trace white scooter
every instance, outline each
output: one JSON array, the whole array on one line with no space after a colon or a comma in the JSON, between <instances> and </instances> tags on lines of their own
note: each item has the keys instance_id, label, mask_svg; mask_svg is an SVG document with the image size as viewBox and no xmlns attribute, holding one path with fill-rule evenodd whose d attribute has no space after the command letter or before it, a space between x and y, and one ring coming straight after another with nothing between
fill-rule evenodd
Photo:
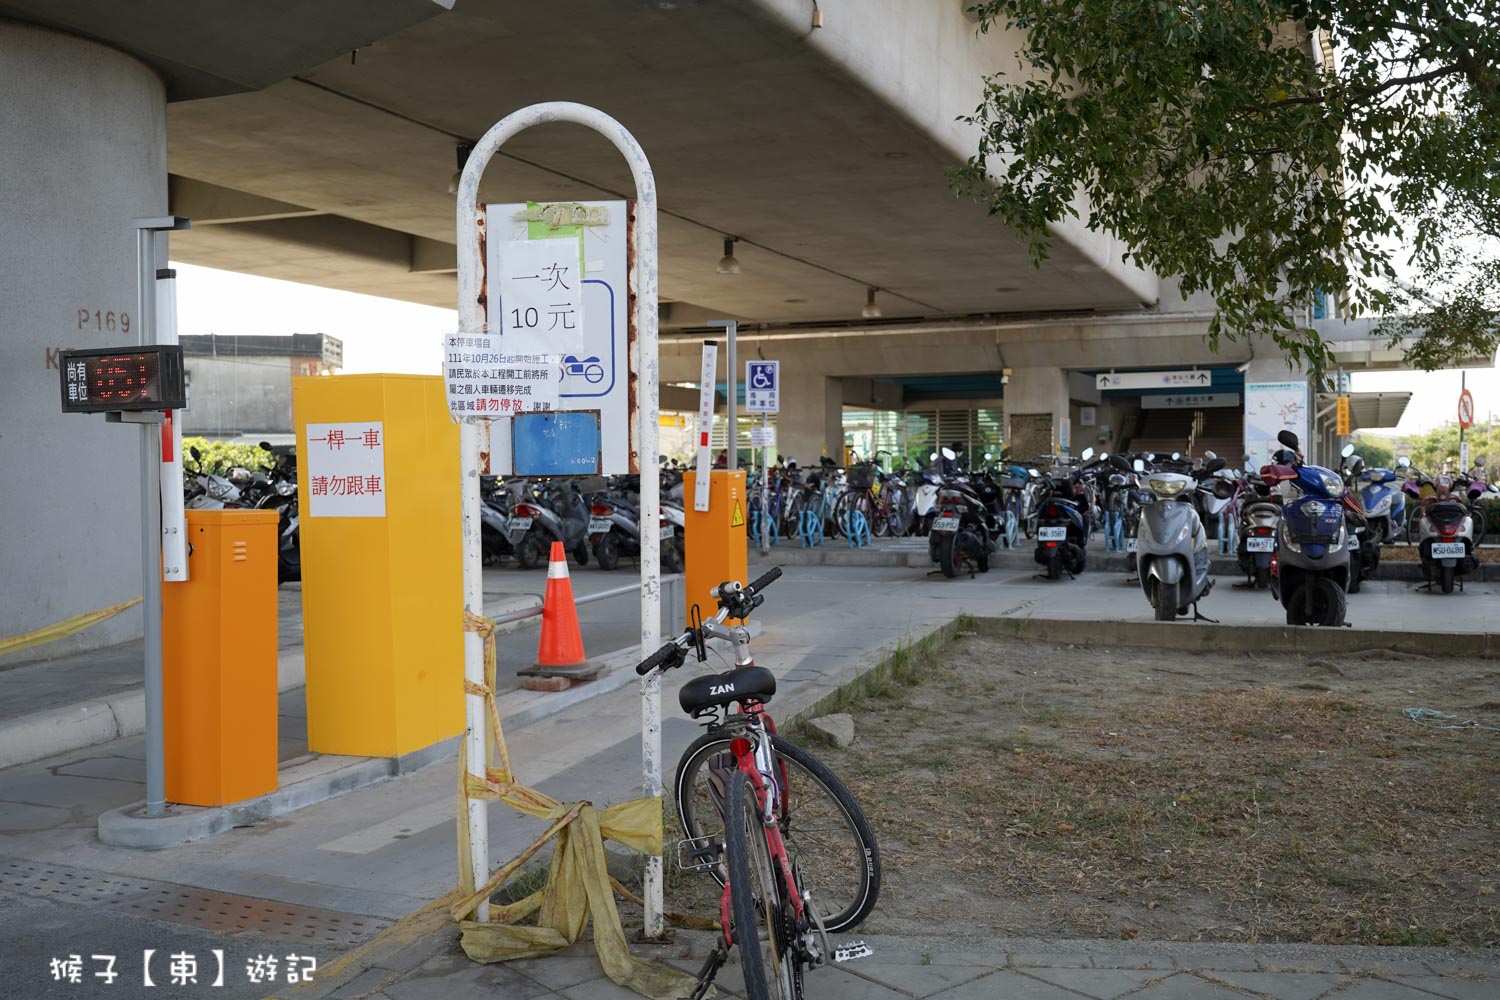
<instances>
[{"instance_id":1,"label":"white scooter","mask_svg":"<svg viewBox=\"0 0 1500 1000\"><path fill-rule=\"evenodd\" d=\"M1137 572L1141 587L1154 609L1157 621L1174 621L1192 606L1194 620L1201 618L1195 605L1213 588L1214 580L1209 576L1210 560L1207 534L1194 502L1195 496L1201 487L1198 478L1178 473L1154 472L1146 475L1144 484L1153 501L1142 506L1137 541ZM1224 460L1215 457L1199 475L1208 478L1225 465ZM1131 464L1116 456L1110 463L1122 471L1133 471Z\"/></svg>"}]
</instances>

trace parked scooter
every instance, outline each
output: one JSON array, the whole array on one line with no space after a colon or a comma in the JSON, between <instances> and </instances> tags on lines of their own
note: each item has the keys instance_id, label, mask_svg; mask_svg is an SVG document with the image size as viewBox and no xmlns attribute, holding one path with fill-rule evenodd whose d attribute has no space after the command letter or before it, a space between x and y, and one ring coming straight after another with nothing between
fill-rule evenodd
<instances>
[{"instance_id":1,"label":"parked scooter","mask_svg":"<svg viewBox=\"0 0 1500 1000\"><path fill-rule=\"evenodd\" d=\"M589 536L593 554L601 569L611 571L617 568L621 557L639 557L641 545L638 506L630 498L631 483L623 483L614 491L597 493L590 498L590 511Z\"/></svg>"},{"instance_id":2,"label":"parked scooter","mask_svg":"<svg viewBox=\"0 0 1500 1000\"><path fill-rule=\"evenodd\" d=\"M954 578L961 572L988 572L990 554L998 548L999 525L994 511L970 482L958 477L948 480L937 493L937 516L932 520L929 536L929 554L945 577ZM986 487L993 501L998 501L999 489L990 484ZM943 456L951 461L955 453L944 447Z\"/></svg>"},{"instance_id":3,"label":"parked scooter","mask_svg":"<svg viewBox=\"0 0 1500 1000\"><path fill-rule=\"evenodd\" d=\"M588 545L590 516L589 505L572 480L552 480L539 497L534 494L514 503L510 529L518 565L525 570L548 563L552 541L561 541L568 552L579 565L586 565L590 554Z\"/></svg>"},{"instance_id":4,"label":"parked scooter","mask_svg":"<svg viewBox=\"0 0 1500 1000\"><path fill-rule=\"evenodd\" d=\"M1239 540L1237 550L1237 560L1240 568L1246 575L1248 585L1258 590L1267 589L1271 583L1271 567L1276 549L1281 510L1271 499L1270 488L1256 475L1249 482L1249 490L1243 495L1239 513Z\"/></svg>"},{"instance_id":5,"label":"parked scooter","mask_svg":"<svg viewBox=\"0 0 1500 1000\"><path fill-rule=\"evenodd\" d=\"M1141 587L1154 609L1157 621L1173 621L1192 607L1195 619L1199 617L1196 605L1212 588L1214 581L1209 575L1210 560L1207 534L1197 508L1199 491L1212 493L1200 480L1212 480L1212 474L1225 466L1224 460L1216 457L1196 477L1172 472L1156 472L1145 477L1145 486L1153 501L1142 506L1137 540L1137 572ZM1119 459L1119 467L1128 471L1129 464Z\"/></svg>"},{"instance_id":6,"label":"parked scooter","mask_svg":"<svg viewBox=\"0 0 1500 1000\"><path fill-rule=\"evenodd\" d=\"M1407 505L1405 493L1400 489L1398 473L1391 469L1378 468L1364 470L1359 477L1367 483L1359 492L1370 527L1372 538L1379 544L1391 544L1405 538Z\"/></svg>"},{"instance_id":7,"label":"parked scooter","mask_svg":"<svg viewBox=\"0 0 1500 1000\"><path fill-rule=\"evenodd\" d=\"M258 492L259 496L255 504L256 508L276 510L279 514L278 535L278 583L300 580L300 521L295 459L289 455L279 455L275 460ZM269 453L274 451L269 442L261 441L258 446Z\"/></svg>"},{"instance_id":8,"label":"parked scooter","mask_svg":"<svg viewBox=\"0 0 1500 1000\"><path fill-rule=\"evenodd\" d=\"M1444 474L1432 478L1433 494L1424 500L1421 508L1417 539L1425 585L1429 590L1435 582L1445 594L1452 593L1457 580L1459 590L1463 590L1462 577L1478 567L1475 551L1474 522L1467 503L1460 495L1454 477Z\"/></svg>"},{"instance_id":9,"label":"parked scooter","mask_svg":"<svg viewBox=\"0 0 1500 1000\"><path fill-rule=\"evenodd\" d=\"M1349 542L1342 499L1345 489L1342 479L1330 469L1303 464L1298 451L1298 437L1285 429L1277 435L1284 448L1274 456L1274 463L1261 468L1261 477L1283 497L1281 524L1271 586L1272 592L1286 610L1287 624L1340 626L1345 624L1350 567Z\"/></svg>"},{"instance_id":10,"label":"parked scooter","mask_svg":"<svg viewBox=\"0 0 1500 1000\"><path fill-rule=\"evenodd\" d=\"M1363 460L1355 454L1352 442L1342 448L1339 474L1347 486L1340 500L1345 508L1345 515L1350 544L1350 578L1348 594L1358 594L1365 579L1373 579L1378 571L1380 559L1380 542L1369 521L1360 492L1353 487L1363 472Z\"/></svg>"},{"instance_id":11,"label":"parked scooter","mask_svg":"<svg viewBox=\"0 0 1500 1000\"><path fill-rule=\"evenodd\" d=\"M1071 577L1081 574L1086 566L1086 547L1090 532L1086 496L1079 482L1079 471L1075 468L1055 467L1045 475L1038 496L1035 561L1044 567L1047 579L1057 580L1064 571ZM1084 462L1092 458L1093 449L1089 447L1083 454Z\"/></svg>"}]
</instances>

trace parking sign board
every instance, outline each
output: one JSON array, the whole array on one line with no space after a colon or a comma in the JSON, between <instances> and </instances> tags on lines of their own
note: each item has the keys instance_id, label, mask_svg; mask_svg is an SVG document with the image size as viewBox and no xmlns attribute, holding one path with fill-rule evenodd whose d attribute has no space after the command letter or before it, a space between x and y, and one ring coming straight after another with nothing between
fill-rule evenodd
<instances>
[{"instance_id":1,"label":"parking sign board","mask_svg":"<svg viewBox=\"0 0 1500 1000\"><path fill-rule=\"evenodd\" d=\"M746 361L746 410L750 413L779 413L779 361Z\"/></svg>"}]
</instances>

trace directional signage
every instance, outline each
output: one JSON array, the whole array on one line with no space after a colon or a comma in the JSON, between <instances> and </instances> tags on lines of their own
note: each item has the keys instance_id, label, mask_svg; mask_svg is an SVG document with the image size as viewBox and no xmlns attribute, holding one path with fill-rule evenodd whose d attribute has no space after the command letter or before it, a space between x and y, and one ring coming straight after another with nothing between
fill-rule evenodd
<instances>
[{"instance_id":1,"label":"directional signage","mask_svg":"<svg viewBox=\"0 0 1500 1000\"><path fill-rule=\"evenodd\" d=\"M750 413L779 413L779 361L761 361L746 361L746 410Z\"/></svg>"},{"instance_id":2,"label":"directional signage","mask_svg":"<svg viewBox=\"0 0 1500 1000\"><path fill-rule=\"evenodd\" d=\"M1171 388L1203 388L1212 384L1212 374L1206 370L1177 370L1173 371L1160 371L1101 373L1096 377L1096 387L1100 390L1133 390Z\"/></svg>"},{"instance_id":3,"label":"directional signage","mask_svg":"<svg viewBox=\"0 0 1500 1000\"><path fill-rule=\"evenodd\" d=\"M1189 409L1196 409L1226 407L1238 407L1242 401L1239 393L1195 393L1185 392L1156 395L1142 396L1140 405L1144 409L1164 409L1168 408Z\"/></svg>"}]
</instances>

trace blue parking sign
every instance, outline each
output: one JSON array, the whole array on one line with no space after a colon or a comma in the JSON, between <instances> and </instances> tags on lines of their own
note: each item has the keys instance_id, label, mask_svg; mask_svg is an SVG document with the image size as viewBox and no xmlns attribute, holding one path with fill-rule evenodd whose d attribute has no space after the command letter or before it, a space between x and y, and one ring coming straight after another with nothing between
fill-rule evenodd
<instances>
[{"instance_id":1,"label":"blue parking sign","mask_svg":"<svg viewBox=\"0 0 1500 1000\"><path fill-rule=\"evenodd\" d=\"M746 410L750 413L779 413L779 361L746 361Z\"/></svg>"}]
</instances>

